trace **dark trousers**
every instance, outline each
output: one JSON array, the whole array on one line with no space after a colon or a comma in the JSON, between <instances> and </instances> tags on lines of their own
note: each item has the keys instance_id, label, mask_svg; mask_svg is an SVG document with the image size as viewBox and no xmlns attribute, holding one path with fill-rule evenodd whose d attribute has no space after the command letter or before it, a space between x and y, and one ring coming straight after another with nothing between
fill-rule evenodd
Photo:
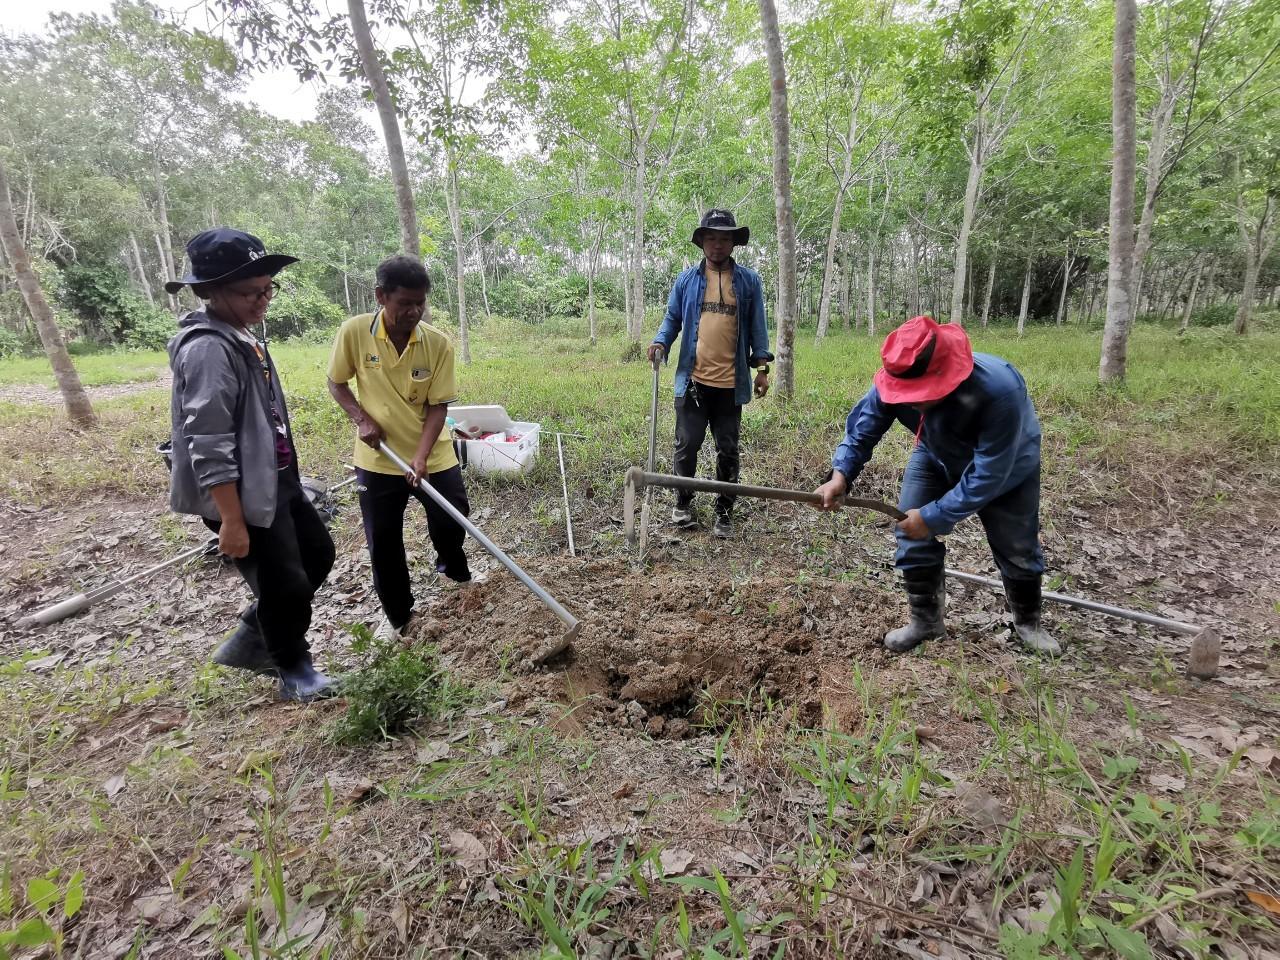
<instances>
[{"instance_id":1,"label":"dark trousers","mask_svg":"<svg viewBox=\"0 0 1280 960\"><path fill-rule=\"evenodd\" d=\"M421 502L426 514L429 537L437 553L436 571L458 582L470 581L471 576L463 547L466 531L418 487L410 487L402 474L385 474L357 469L363 525L370 554L375 589L389 622L397 629L407 623L412 613L413 599L403 537L404 515L410 496ZM469 506L460 466L426 475L427 482L464 516L469 516Z\"/></svg>"},{"instance_id":2,"label":"dark trousers","mask_svg":"<svg viewBox=\"0 0 1280 960\"><path fill-rule=\"evenodd\" d=\"M1040 477L1038 469L1033 475L977 512L995 560L1003 576L1016 580L1037 579L1044 571L1044 562L1039 540L1039 515ZM904 472L899 502L900 510L917 509L938 499L953 486L934 459L920 446L913 451ZM895 564L899 569L942 567L945 561L946 546L939 539L911 540L896 529L897 545Z\"/></svg>"},{"instance_id":3,"label":"dark trousers","mask_svg":"<svg viewBox=\"0 0 1280 960\"><path fill-rule=\"evenodd\" d=\"M677 397L675 401L676 423L674 469L676 476L696 477L698 455L710 426L716 450L716 480L738 483L740 466L739 441L742 408L736 401L734 388L718 388L701 385L691 381L684 397ZM731 513L735 498L731 496L716 495L716 513L726 515ZM688 509L695 495L690 491L679 490L677 494L677 506Z\"/></svg>"},{"instance_id":4,"label":"dark trousers","mask_svg":"<svg viewBox=\"0 0 1280 960\"><path fill-rule=\"evenodd\" d=\"M267 648L275 664L285 670L295 666L310 652L306 636L311 622L313 598L334 564L335 548L325 524L306 496L293 470L285 469L277 473L278 490L275 516L269 527L247 525L250 547L248 555L233 561L255 597L255 602L241 617L252 623L255 615ZM216 533L221 524L216 521L205 521Z\"/></svg>"}]
</instances>

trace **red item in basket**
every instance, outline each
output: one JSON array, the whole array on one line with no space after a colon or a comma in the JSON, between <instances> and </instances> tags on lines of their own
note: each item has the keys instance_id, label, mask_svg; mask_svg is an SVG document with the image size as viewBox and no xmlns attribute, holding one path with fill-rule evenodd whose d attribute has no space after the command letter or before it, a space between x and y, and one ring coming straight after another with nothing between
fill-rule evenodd
<instances>
[{"instance_id":1,"label":"red item in basket","mask_svg":"<svg viewBox=\"0 0 1280 960\"><path fill-rule=\"evenodd\" d=\"M497 442L516 442L523 438L523 434L507 434L503 431L490 431L480 433L471 439L486 440L493 440Z\"/></svg>"}]
</instances>

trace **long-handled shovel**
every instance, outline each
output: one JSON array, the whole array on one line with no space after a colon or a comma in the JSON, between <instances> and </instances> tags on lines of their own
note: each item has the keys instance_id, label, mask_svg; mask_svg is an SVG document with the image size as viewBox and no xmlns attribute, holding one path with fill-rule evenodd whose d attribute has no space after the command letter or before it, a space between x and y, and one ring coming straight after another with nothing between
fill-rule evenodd
<instances>
[{"instance_id":1,"label":"long-handled shovel","mask_svg":"<svg viewBox=\"0 0 1280 960\"><path fill-rule=\"evenodd\" d=\"M580 630L580 622L540 585L535 581L468 519L424 479L420 479L417 486L434 501L456 522L460 525L496 559L514 575L566 625L567 631L563 636L537 652L530 660L536 665L545 662L568 648L576 638ZM379 450L407 474L412 472L411 466L384 442L379 442Z\"/></svg>"},{"instance_id":2,"label":"long-handled shovel","mask_svg":"<svg viewBox=\"0 0 1280 960\"><path fill-rule=\"evenodd\" d=\"M169 559L129 577L87 592L81 593L35 612L16 621L16 626L24 629L50 625L80 612L119 593L131 584L143 580L164 569L213 552L217 549L218 539L215 535L205 543L187 550Z\"/></svg>"},{"instance_id":3,"label":"long-handled shovel","mask_svg":"<svg viewBox=\"0 0 1280 960\"><path fill-rule=\"evenodd\" d=\"M649 436L646 469L650 474L656 470L656 447L657 413L659 390L659 361L655 359L652 363L653 372L649 424ZM649 528L651 495L650 488L646 486L641 513L639 540L639 556L643 559L647 546L648 532Z\"/></svg>"},{"instance_id":4,"label":"long-handled shovel","mask_svg":"<svg viewBox=\"0 0 1280 960\"><path fill-rule=\"evenodd\" d=\"M1220 652L1220 640L1213 627L1196 625L1046 590L1042 595L1044 600L1148 625L1171 632L1192 637L1187 674L1192 677L1207 679L1216 676ZM817 504L821 498L814 492L736 484L706 479L659 474L633 467L627 471L624 498L624 528L631 543L631 531L634 524L634 499L636 490L657 486L678 489L730 494L736 496ZM893 506L879 501L844 496L842 506L876 511L897 520L905 519L905 514ZM998 580L946 567L946 576L1003 591L1004 585Z\"/></svg>"},{"instance_id":5,"label":"long-handled shovel","mask_svg":"<svg viewBox=\"0 0 1280 960\"><path fill-rule=\"evenodd\" d=\"M101 601L116 595L127 586L145 579L162 570L190 559L217 551L218 537L214 536L201 546L194 547L128 578L71 597L17 620L15 626L25 629L52 624L78 613ZM333 516L333 507L329 498L337 491L356 482L354 476L325 489L304 478L304 490L309 500L325 518L326 525Z\"/></svg>"}]
</instances>

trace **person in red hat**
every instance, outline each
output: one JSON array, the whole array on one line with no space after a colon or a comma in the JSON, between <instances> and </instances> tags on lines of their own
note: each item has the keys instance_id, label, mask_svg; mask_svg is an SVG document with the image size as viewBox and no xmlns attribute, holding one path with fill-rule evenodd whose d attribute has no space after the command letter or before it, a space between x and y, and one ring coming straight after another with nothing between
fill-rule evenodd
<instances>
[{"instance_id":1,"label":"person in red hat","mask_svg":"<svg viewBox=\"0 0 1280 960\"><path fill-rule=\"evenodd\" d=\"M905 652L928 640L945 638L944 615L944 536L969 515L978 514L1001 574L1018 639L1029 650L1057 655L1062 648L1041 626L1043 558L1039 541L1040 427L1023 378L1011 364L997 356L973 352L963 327L919 316L891 332L882 346L882 365L869 392L855 405L847 420L845 436L833 455L831 477L815 490L822 498L821 509L834 509L870 458L877 443L896 420L916 436L916 444L904 472L898 507L908 515L898 525L895 565L901 570L910 605L910 624L887 633L884 644L892 652Z\"/></svg>"}]
</instances>

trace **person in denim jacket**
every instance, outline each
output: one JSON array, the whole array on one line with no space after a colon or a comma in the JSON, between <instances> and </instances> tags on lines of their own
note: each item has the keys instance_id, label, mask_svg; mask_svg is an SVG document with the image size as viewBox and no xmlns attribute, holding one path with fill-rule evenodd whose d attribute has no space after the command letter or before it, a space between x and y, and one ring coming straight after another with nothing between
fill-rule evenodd
<instances>
[{"instance_id":1,"label":"person in denim jacket","mask_svg":"<svg viewBox=\"0 0 1280 960\"><path fill-rule=\"evenodd\" d=\"M740 465L739 438L742 407L752 398L767 395L770 352L762 286L758 273L734 261L732 250L749 242L749 228L738 226L732 213L718 208L707 211L691 239L705 253L701 262L683 271L674 283L664 318L647 354L651 364L665 360L676 337L682 338L675 379L676 427L674 473L692 478L696 473L698 455L709 427L717 450L716 480L737 483ZM714 533L722 538L732 536L733 496L716 496ZM692 492L680 490L671 521L682 529L696 526ZM753 379L748 368L757 368Z\"/></svg>"},{"instance_id":2,"label":"person in denim jacket","mask_svg":"<svg viewBox=\"0 0 1280 960\"><path fill-rule=\"evenodd\" d=\"M1018 639L1034 652L1059 654L1062 648L1041 626L1043 558L1039 540L1040 457L1041 429L1023 378L1009 362L990 354L974 354L963 327L920 316L905 323L887 336L881 351L883 364L867 394L855 406L847 419L845 437L833 453L831 477L817 489L824 509L834 509L872 455L874 447L896 420L916 436L916 444L904 472L898 508L908 515L895 529L898 545L895 564L902 572L911 612L910 624L886 634L885 648L902 653L927 640L944 638L944 543L939 539L967 517L978 514L1003 580Z\"/></svg>"}]
</instances>

